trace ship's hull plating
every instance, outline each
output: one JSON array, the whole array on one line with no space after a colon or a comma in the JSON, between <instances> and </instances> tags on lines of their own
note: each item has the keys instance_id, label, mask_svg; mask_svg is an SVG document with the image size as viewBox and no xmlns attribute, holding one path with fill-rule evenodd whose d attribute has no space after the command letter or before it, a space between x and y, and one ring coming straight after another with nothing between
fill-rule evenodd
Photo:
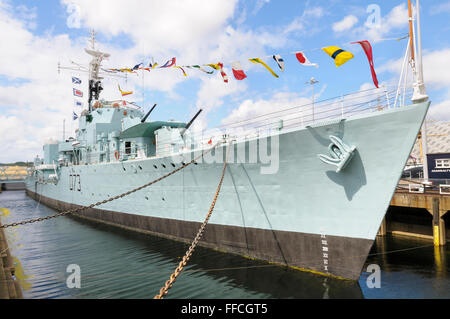
<instances>
[{"instance_id":1,"label":"ship's hull plating","mask_svg":"<svg viewBox=\"0 0 450 319\"><path fill-rule=\"evenodd\" d=\"M374 240L430 103L423 103L392 110L383 111L299 129L282 130L278 136L278 145L268 141L268 152L279 152L278 170L273 174L261 174L261 167L269 166L260 162L251 163L239 157L236 143L233 147L221 192L201 243L206 246L243 255L348 279L358 279L368 253ZM84 211L81 217L188 242L193 239L208 210L216 189L223 165L219 163L191 165L163 181L118 200ZM173 170L170 157L103 164L73 166L60 168L58 185L38 183L31 178L27 180L27 194L60 211L79 206L87 206L93 203L128 191ZM345 169L336 174L334 167L320 161L317 154L327 154L330 135L337 136L350 146L356 146L355 154ZM75 187L71 186L73 179L70 175L79 176ZM279 146L271 150L271 144Z\"/></svg>"}]
</instances>

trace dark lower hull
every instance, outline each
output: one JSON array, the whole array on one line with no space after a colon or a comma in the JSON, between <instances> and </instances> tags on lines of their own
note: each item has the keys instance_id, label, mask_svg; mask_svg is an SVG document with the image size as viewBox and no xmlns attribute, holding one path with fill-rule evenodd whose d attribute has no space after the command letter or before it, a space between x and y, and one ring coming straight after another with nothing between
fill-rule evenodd
<instances>
[{"instance_id":1,"label":"dark lower hull","mask_svg":"<svg viewBox=\"0 0 450 319\"><path fill-rule=\"evenodd\" d=\"M353 238L282 231L274 231L261 229L209 224L200 242L202 246L271 262L278 263L303 270L344 279L358 280L365 261L373 242L372 240ZM94 208L75 214L80 217L139 232L151 234L183 242L191 242L195 236L201 224L197 222L192 222L170 219L166 219L116 212ZM58 211L63 211L78 207L76 205L49 198L27 190L29 196Z\"/></svg>"}]
</instances>

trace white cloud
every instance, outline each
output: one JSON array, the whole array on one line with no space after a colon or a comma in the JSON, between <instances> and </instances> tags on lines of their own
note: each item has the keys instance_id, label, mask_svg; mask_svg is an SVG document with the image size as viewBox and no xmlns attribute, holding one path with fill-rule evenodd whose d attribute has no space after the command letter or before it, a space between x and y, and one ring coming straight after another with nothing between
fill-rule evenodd
<instances>
[{"instance_id":1,"label":"white cloud","mask_svg":"<svg viewBox=\"0 0 450 319\"><path fill-rule=\"evenodd\" d=\"M358 18L356 16L352 15L345 16L342 20L333 24L332 28L334 32L341 32L346 31L350 29L358 22Z\"/></svg>"},{"instance_id":2,"label":"white cloud","mask_svg":"<svg viewBox=\"0 0 450 319\"><path fill-rule=\"evenodd\" d=\"M0 84L0 107L2 111L0 118L0 162L9 161L30 160L37 154L42 153L42 145L45 140L52 137L62 137L62 121L66 117L66 137L72 125L71 116L74 103L71 86L70 76L66 73L57 74L57 63L69 57L82 62L87 62L88 56L82 52L83 45L77 41L71 41L67 35L54 35L47 33L41 36L34 35L30 29L30 24L35 18L35 10L24 7L14 8L0 1L0 37L8 44L6 49L0 50L0 59L6 63L0 63L0 74L10 81Z\"/></svg>"},{"instance_id":3,"label":"white cloud","mask_svg":"<svg viewBox=\"0 0 450 319\"><path fill-rule=\"evenodd\" d=\"M402 30L406 32L409 30L405 29L408 24L408 10L405 4L403 3L398 5L391 9L391 11L385 15L380 17L374 21L370 23L366 23L359 27L354 28L349 34L353 37L370 40L368 41L372 42L377 42L383 39L386 35L390 35L394 31Z\"/></svg>"},{"instance_id":4,"label":"white cloud","mask_svg":"<svg viewBox=\"0 0 450 319\"><path fill-rule=\"evenodd\" d=\"M222 125L232 125L240 122L246 120L250 120L251 123L261 125L275 121L274 118L280 119L300 121L297 117L304 116L305 121L311 116L311 99L302 96L298 93L286 92L277 92L269 99L265 99L261 98L257 99L246 99L235 109L227 117L222 120ZM249 124L249 122L242 122L242 124Z\"/></svg>"},{"instance_id":5,"label":"white cloud","mask_svg":"<svg viewBox=\"0 0 450 319\"><path fill-rule=\"evenodd\" d=\"M441 121L449 121L450 119L450 95L447 95L446 99L443 101L439 103L435 104L432 103L429 110L427 117L429 119Z\"/></svg>"},{"instance_id":6,"label":"white cloud","mask_svg":"<svg viewBox=\"0 0 450 319\"><path fill-rule=\"evenodd\" d=\"M261 10L264 5L270 2L270 0L257 0L254 8L252 12L253 16L254 15L260 10Z\"/></svg>"},{"instance_id":7,"label":"white cloud","mask_svg":"<svg viewBox=\"0 0 450 319\"><path fill-rule=\"evenodd\" d=\"M178 53L183 52L184 55L199 56L204 48L216 41L215 37L221 33L229 18L233 16L237 0L222 1L218 0L182 0L160 1L144 1L136 0L120 1L100 0L96 1L84 0L62 0L65 5L75 4L79 6L80 18L82 26L93 28L98 31L111 36L127 35L133 40L137 48L143 49L145 54L164 55L170 53ZM185 50L194 51L187 54Z\"/></svg>"},{"instance_id":8,"label":"white cloud","mask_svg":"<svg viewBox=\"0 0 450 319\"><path fill-rule=\"evenodd\" d=\"M425 51L423 55L423 59L424 79L426 86L432 89L440 89L450 87L450 72L444 72L442 71L450 69L450 47L438 50L430 51ZM383 65L378 68L378 72L388 72L393 73L397 76L400 75L403 58L398 58L400 59L392 60Z\"/></svg>"}]
</instances>

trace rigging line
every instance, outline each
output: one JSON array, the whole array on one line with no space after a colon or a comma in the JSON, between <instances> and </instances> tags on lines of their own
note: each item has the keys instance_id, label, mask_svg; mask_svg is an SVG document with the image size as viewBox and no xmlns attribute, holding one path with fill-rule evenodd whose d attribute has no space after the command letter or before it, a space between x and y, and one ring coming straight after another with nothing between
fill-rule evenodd
<instances>
[{"instance_id":1,"label":"rigging line","mask_svg":"<svg viewBox=\"0 0 450 319\"><path fill-rule=\"evenodd\" d=\"M402 35L401 37L391 38L385 38L377 39L374 41L371 42L375 43L387 41L391 41L393 40L400 41L404 39L409 38L409 35ZM304 50L301 50L301 52L311 52L321 50L323 49L323 47L319 47L317 48L308 49ZM351 42L346 42L344 43L339 44L339 46L345 46L351 44L355 44ZM288 53L290 54L295 54L299 52L300 51L297 51L293 52Z\"/></svg>"},{"instance_id":2,"label":"rigging line","mask_svg":"<svg viewBox=\"0 0 450 319\"><path fill-rule=\"evenodd\" d=\"M396 41L400 41L404 39L409 38L409 35L402 34L400 37L386 38L377 39L375 43L387 41L391 41L395 40ZM301 51L302 52L312 52L320 50L324 47L317 47L319 48L314 48L295 51L287 53L287 52L276 53L276 54L285 55L290 55L295 54ZM354 44L351 42L347 42L339 44L339 46L343 46L351 44ZM270 55L262 56L264 58L272 58L274 54ZM151 70L160 70L165 69L167 68L163 68L159 67ZM232 62L223 62L223 64L230 64L235 61L234 59ZM184 64L180 67L186 67L190 65L184 65ZM190 64L193 65L206 65L204 64ZM220 60L224 60L222 59L217 59Z\"/></svg>"}]
</instances>

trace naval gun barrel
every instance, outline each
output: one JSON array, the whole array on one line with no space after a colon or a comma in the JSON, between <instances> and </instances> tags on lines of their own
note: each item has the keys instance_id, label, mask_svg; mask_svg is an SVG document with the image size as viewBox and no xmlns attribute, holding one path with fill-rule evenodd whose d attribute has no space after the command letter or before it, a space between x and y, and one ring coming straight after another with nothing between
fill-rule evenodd
<instances>
[{"instance_id":1,"label":"naval gun barrel","mask_svg":"<svg viewBox=\"0 0 450 319\"><path fill-rule=\"evenodd\" d=\"M200 109L196 114L188 123L184 129L181 133L181 135L185 135L184 134L190 127L196 119L200 114L202 111L202 109Z\"/></svg>"},{"instance_id":2,"label":"naval gun barrel","mask_svg":"<svg viewBox=\"0 0 450 319\"><path fill-rule=\"evenodd\" d=\"M141 119L141 123L144 123L150 114L155 108L157 105L158 104L154 104L154 105L146 115Z\"/></svg>"}]
</instances>

